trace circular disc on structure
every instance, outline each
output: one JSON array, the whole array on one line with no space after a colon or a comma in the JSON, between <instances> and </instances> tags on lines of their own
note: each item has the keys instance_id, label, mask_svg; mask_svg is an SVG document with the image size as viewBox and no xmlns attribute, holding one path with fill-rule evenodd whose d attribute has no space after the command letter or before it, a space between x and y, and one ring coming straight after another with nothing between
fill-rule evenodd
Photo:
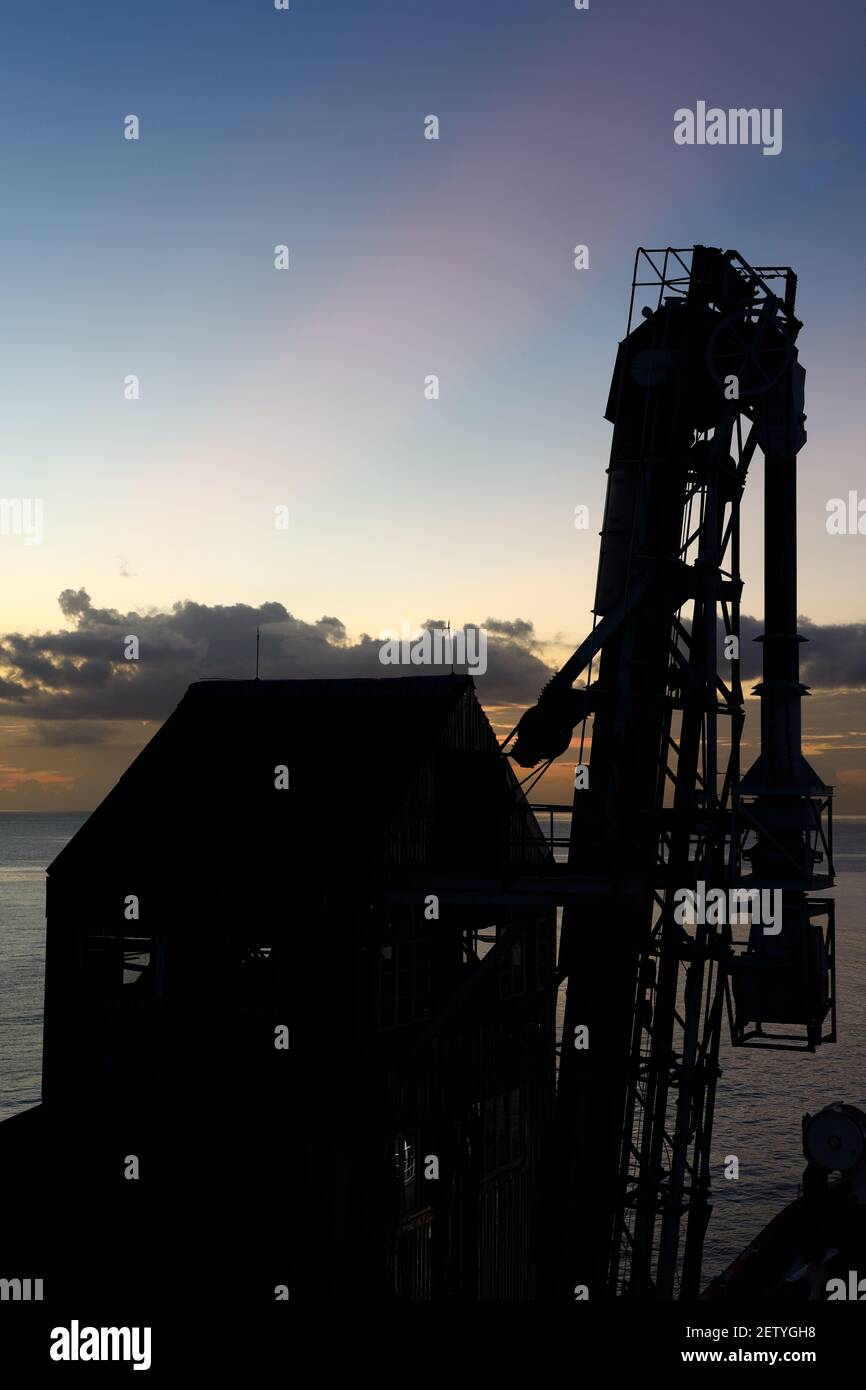
<instances>
[{"instance_id":1,"label":"circular disc on structure","mask_svg":"<svg viewBox=\"0 0 866 1390\"><path fill-rule=\"evenodd\" d=\"M708 340L706 353L708 370L716 383L724 387L732 376L738 384L737 398L757 396L770 390L780 379L790 364L793 356L793 342L785 324L775 320L746 318L740 313L727 316L713 330Z\"/></svg>"},{"instance_id":2,"label":"circular disc on structure","mask_svg":"<svg viewBox=\"0 0 866 1390\"><path fill-rule=\"evenodd\" d=\"M848 1106L834 1106L821 1111L810 1119L805 1128L803 1143L805 1155L813 1163L827 1171L845 1172L858 1165L866 1154L866 1117L860 1111Z\"/></svg>"}]
</instances>

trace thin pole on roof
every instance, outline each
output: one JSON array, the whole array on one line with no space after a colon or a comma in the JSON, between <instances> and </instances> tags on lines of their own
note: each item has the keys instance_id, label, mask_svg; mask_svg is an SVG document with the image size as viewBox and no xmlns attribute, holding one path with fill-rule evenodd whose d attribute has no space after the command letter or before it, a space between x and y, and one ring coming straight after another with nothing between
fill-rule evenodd
<instances>
[{"instance_id":1,"label":"thin pole on roof","mask_svg":"<svg viewBox=\"0 0 866 1390\"><path fill-rule=\"evenodd\" d=\"M256 633L256 662L255 679L259 681L259 664L260 642L260 630L257 626Z\"/></svg>"}]
</instances>

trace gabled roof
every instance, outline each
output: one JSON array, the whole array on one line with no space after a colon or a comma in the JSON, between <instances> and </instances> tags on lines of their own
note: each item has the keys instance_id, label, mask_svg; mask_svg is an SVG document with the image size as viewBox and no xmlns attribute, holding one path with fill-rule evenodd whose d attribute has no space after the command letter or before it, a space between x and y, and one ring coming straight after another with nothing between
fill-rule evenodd
<instances>
[{"instance_id":1,"label":"gabled roof","mask_svg":"<svg viewBox=\"0 0 866 1390\"><path fill-rule=\"evenodd\" d=\"M475 690L470 676L446 674L375 679L206 681L191 685L179 705L48 869L52 876L88 868L100 874L111 871L111 844L122 845L124 860L137 857L149 864L161 846L177 856L178 842L193 855L230 853L233 841L241 842L269 798L274 796L274 768L282 764L288 766L293 805L302 807L303 816L329 817L322 834L360 839L390 811L461 700ZM280 819L288 803L269 801Z\"/></svg>"}]
</instances>

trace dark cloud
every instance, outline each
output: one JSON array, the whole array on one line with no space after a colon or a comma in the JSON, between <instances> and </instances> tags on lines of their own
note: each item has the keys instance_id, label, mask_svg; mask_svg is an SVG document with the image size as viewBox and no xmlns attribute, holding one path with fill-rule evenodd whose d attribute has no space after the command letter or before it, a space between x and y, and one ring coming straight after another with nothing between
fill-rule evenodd
<instances>
[{"instance_id":1,"label":"dark cloud","mask_svg":"<svg viewBox=\"0 0 866 1390\"><path fill-rule=\"evenodd\" d=\"M866 684L866 623L829 625L816 625L804 617L799 619L799 631L809 644L801 647L801 667L803 681L818 688L863 688Z\"/></svg>"},{"instance_id":2,"label":"dark cloud","mask_svg":"<svg viewBox=\"0 0 866 1390\"><path fill-rule=\"evenodd\" d=\"M798 631L806 641L800 646L800 662L801 678L804 683L817 689L866 689L866 623L820 625L801 615L798 619ZM744 615L741 619L741 674L744 681L761 680L761 644L753 640L764 632L763 620Z\"/></svg>"},{"instance_id":3,"label":"dark cloud","mask_svg":"<svg viewBox=\"0 0 866 1390\"><path fill-rule=\"evenodd\" d=\"M90 598L84 589L77 591L66 589L59 596L58 601L61 611L67 617L77 616L85 614L92 607Z\"/></svg>"},{"instance_id":4,"label":"dark cloud","mask_svg":"<svg viewBox=\"0 0 866 1390\"><path fill-rule=\"evenodd\" d=\"M178 601L169 612L124 612L96 607L86 590L69 588L58 599L68 629L36 634L9 633L0 642L0 715L34 720L39 741L48 745L99 744L106 741L112 720L162 721L193 681L208 678L249 678L255 673L255 628L261 628L261 675L265 678L332 678L400 676L408 668L380 663L381 639L365 634L351 642L341 619L330 614L310 623L294 616L280 603L215 605ZM529 620L487 618L481 626L487 631L487 673L476 678L480 697L486 705L524 707L534 701L553 672L543 643ZM817 689L866 689L866 624L820 625L801 617L800 632L809 641L800 648L803 681ZM741 622L742 679L750 684L760 678L761 646L753 640L762 630L762 621L746 615ZM141 657L136 661L124 659L126 639L137 637ZM441 620L427 619L424 628L445 627ZM410 673L418 674L429 668L410 667Z\"/></svg>"},{"instance_id":5,"label":"dark cloud","mask_svg":"<svg viewBox=\"0 0 866 1390\"><path fill-rule=\"evenodd\" d=\"M382 665L379 658L382 641L366 634L351 643L342 620L330 615L309 623L292 615L281 603L215 605L178 601L169 612L124 613L96 607L86 589L65 589L58 598L61 612L71 625L67 630L33 634L9 633L0 642L0 714L30 719L41 725L38 736L46 744L103 742L106 720L164 720L193 680L251 678L255 670L256 628L261 628L261 674L263 678L322 678L383 677L423 673L426 668ZM477 677L480 697L487 704L532 703L552 672L538 653L543 647L529 622L488 619L487 674ZM127 660L123 652L130 636L139 639L139 660Z\"/></svg>"},{"instance_id":6,"label":"dark cloud","mask_svg":"<svg viewBox=\"0 0 866 1390\"><path fill-rule=\"evenodd\" d=\"M535 636L533 623L519 618L511 621L506 621L488 618L483 625L489 633L511 638L516 642L532 647L542 645Z\"/></svg>"}]
</instances>

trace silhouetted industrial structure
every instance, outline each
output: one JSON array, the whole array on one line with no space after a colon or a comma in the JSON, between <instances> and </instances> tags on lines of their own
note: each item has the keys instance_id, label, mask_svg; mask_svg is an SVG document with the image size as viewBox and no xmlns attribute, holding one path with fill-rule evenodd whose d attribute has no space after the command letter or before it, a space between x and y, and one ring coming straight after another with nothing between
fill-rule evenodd
<instances>
[{"instance_id":1,"label":"silhouetted industrial structure","mask_svg":"<svg viewBox=\"0 0 866 1390\"><path fill-rule=\"evenodd\" d=\"M720 1036L726 1012L735 1046L813 1049L835 1039L833 899L831 795L801 754L796 582L796 457L805 440L795 276L788 267L750 267L737 252L702 247L637 252L626 338L620 343L606 413L613 432L592 631L500 748L465 675L346 681L222 681L196 684L49 871L43 1108L3 1125L0 1176L27 1166L41 1205L45 1263L84 1240L73 1197L83 1192L101 1218L95 1248L110 1250L115 1223L138 1223L137 1261L152 1269L167 1249L198 1272L245 1260L260 1289L286 1283L293 1298L414 1299L697 1297L711 1196L710 1155ZM765 573L760 755L744 774L739 764L745 705L740 677L740 505L755 450L764 454ZM551 807L546 837L525 796L581 728L573 807ZM65 1177L47 1175L38 1156L80 1122L88 1135ZM571 818L567 864L553 856L555 814ZM141 1156L142 1179L124 1183L118 1175L123 1155ZM33 1248L25 1221L13 1222L6 1250ZM557 1045L554 1000L567 982L563 1032ZM760 895L778 895L782 913L767 924ZM534 771L519 785L504 754ZM558 970L554 965L556 909L563 910ZM250 1200L266 1215L247 1221Z\"/></svg>"},{"instance_id":2,"label":"silhouetted industrial structure","mask_svg":"<svg viewBox=\"0 0 866 1390\"><path fill-rule=\"evenodd\" d=\"M737 252L697 246L690 250L637 251L627 334L619 349L605 417L614 425L592 631L519 724L513 758L529 768L562 754L576 725L593 715L588 785L575 789L569 864L577 875L606 878L604 888L565 913L559 966L568 988L558 1093L559 1290L668 1298L698 1294L710 1192L709 1160L720 1032L726 995L735 1045L808 1048L835 1039L832 900L812 895L832 883L830 793L801 754L796 582L796 456L804 442L804 371L797 360L796 277L788 267L751 268ZM764 454L765 574L760 756L741 777L739 749L744 713L739 660L740 502L756 448ZM766 929L752 903L744 941L728 921L695 912L690 923L680 920L678 891L779 891L783 923ZM571 1046L578 1028L588 1028L589 1047Z\"/></svg>"}]
</instances>

